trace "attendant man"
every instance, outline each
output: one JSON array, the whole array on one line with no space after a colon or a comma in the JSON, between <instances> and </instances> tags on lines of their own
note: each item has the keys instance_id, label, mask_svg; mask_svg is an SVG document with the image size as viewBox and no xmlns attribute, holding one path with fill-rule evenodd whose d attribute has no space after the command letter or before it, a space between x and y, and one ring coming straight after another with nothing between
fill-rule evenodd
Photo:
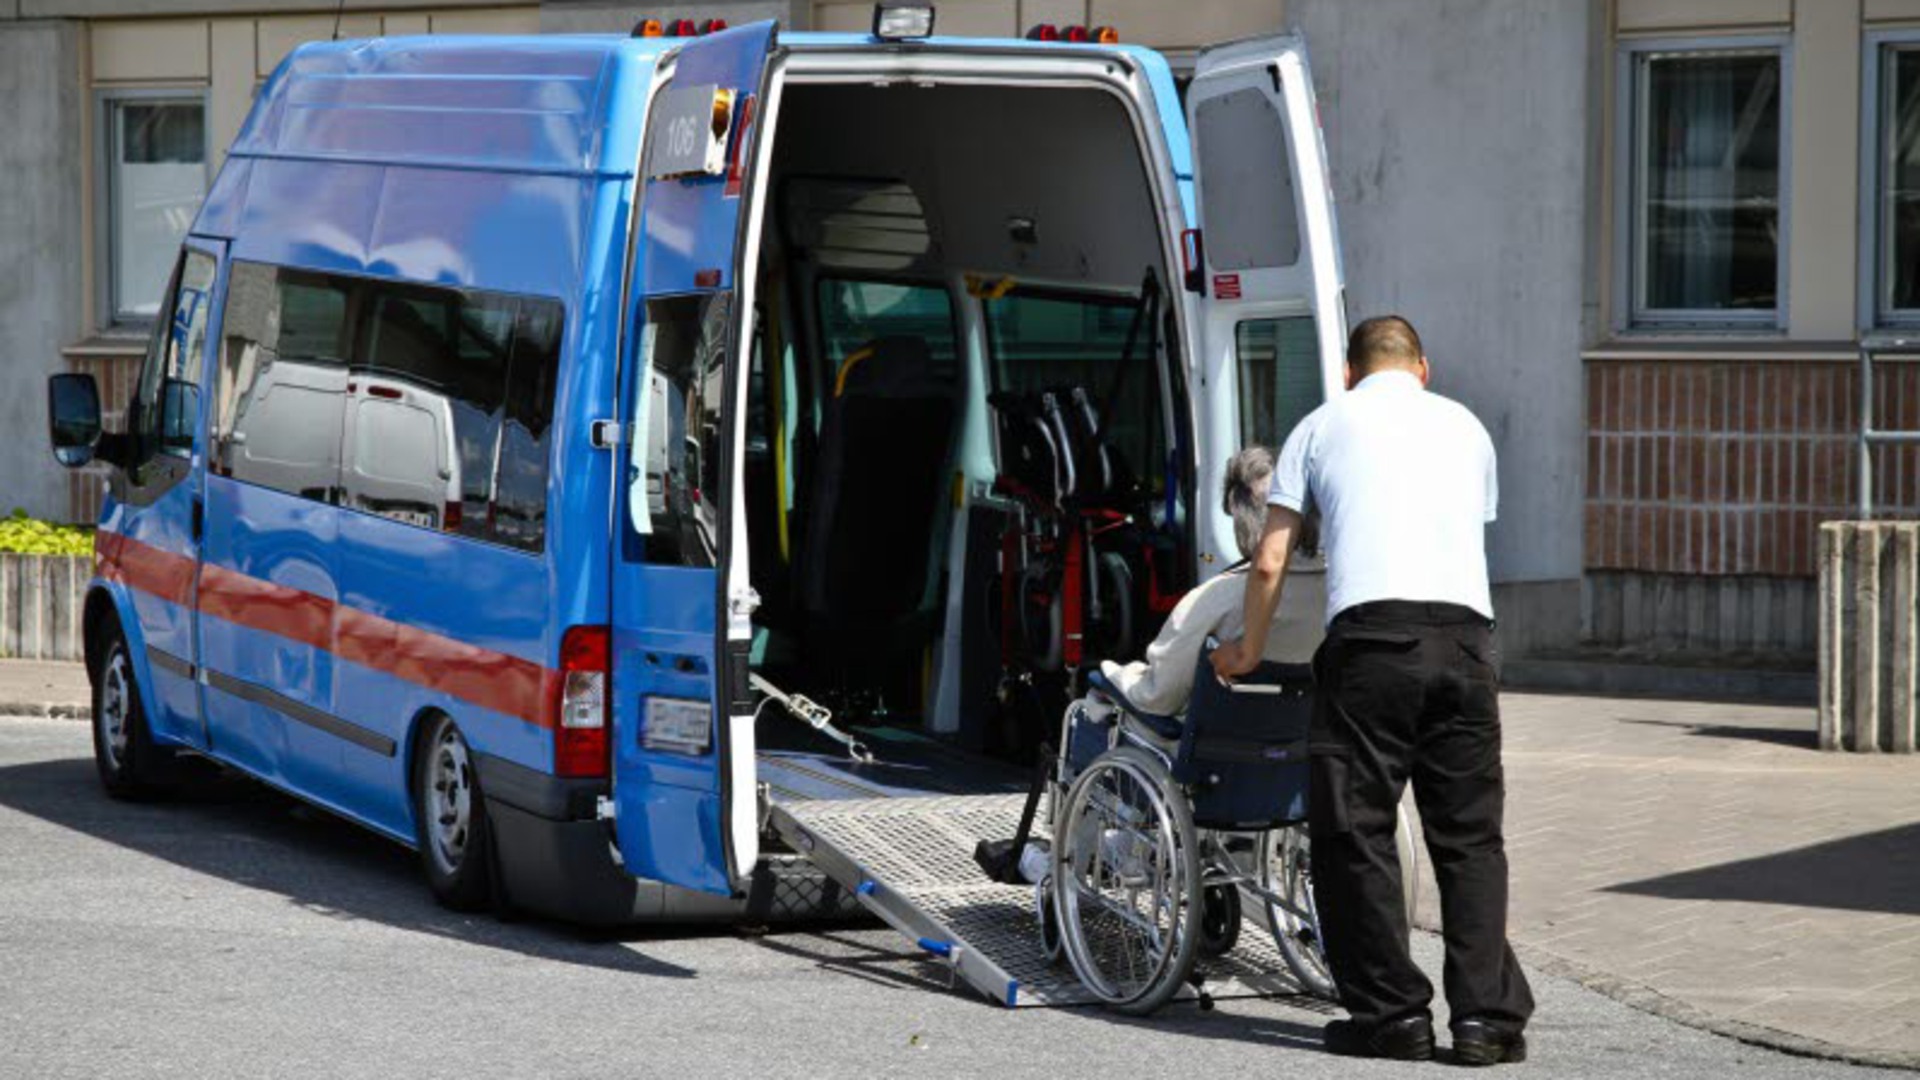
<instances>
[{"instance_id":1,"label":"attendant man","mask_svg":"<svg viewBox=\"0 0 1920 1080\"><path fill-rule=\"evenodd\" d=\"M1314 889L1328 960L1351 1019L1328 1024L1325 1044L1337 1054L1423 1060L1433 1055L1432 986L1410 957L1394 835L1397 805L1411 777L1441 898L1445 951L1444 977L1456 1061L1476 1065L1524 1060L1524 1027L1534 1007L1529 986L1505 938L1509 873L1502 840L1503 781L1497 699L1498 660L1484 551L1484 526L1495 519L1495 453L1485 429L1465 407L1425 390L1430 370L1417 333L1404 318L1388 316L1361 322L1348 339L1345 394L1314 411L1290 434L1274 472L1264 537L1246 586L1244 638L1213 653L1216 674L1226 680L1254 669L1265 645L1303 513L1317 508L1328 562L1327 637L1315 659L1317 702L1313 725L1310 823Z\"/></svg>"}]
</instances>

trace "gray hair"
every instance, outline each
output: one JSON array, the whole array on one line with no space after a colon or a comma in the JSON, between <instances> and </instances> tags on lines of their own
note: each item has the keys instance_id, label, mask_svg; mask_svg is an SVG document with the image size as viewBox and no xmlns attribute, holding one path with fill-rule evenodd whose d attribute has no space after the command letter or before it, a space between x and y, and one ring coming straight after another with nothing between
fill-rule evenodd
<instances>
[{"instance_id":1,"label":"gray hair","mask_svg":"<svg viewBox=\"0 0 1920 1080\"><path fill-rule=\"evenodd\" d=\"M1264 446L1249 445L1228 460L1223 488L1223 509L1233 520L1236 541L1243 557L1249 559L1253 558L1262 540L1266 522L1268 488L1274 464L1273 452Z\"/></svg>"}]
</instances>

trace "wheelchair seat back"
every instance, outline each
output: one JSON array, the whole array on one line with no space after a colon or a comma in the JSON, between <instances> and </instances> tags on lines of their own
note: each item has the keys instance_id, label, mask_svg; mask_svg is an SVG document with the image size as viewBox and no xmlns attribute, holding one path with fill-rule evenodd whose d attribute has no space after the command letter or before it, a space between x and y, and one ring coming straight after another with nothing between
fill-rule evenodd
<instances>
[{"instance_id":1,"label":"wheelchair seat back","mask_svg":"<svg viewBox=\"0 0 1920 1080\"><path fill-rule=\"evenodd\" d=\"M1203 828L1237 831L1260 830L1305 820L1308 785L1308 733L1313 705L1313 685L1310 665L1266 662L1232 687L1222 686L1213 672L1209 656L1202 654L1173 766L1173 778L1191 789L1195 822Z\"/></svg>"}]
</instances>

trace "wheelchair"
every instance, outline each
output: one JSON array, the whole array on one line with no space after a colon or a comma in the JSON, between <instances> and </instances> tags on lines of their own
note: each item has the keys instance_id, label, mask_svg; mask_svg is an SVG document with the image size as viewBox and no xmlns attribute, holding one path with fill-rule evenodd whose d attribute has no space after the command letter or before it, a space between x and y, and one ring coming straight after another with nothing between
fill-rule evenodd
<instances>
[{"instance_id":1,"label":"wheelchair","mask_svg":"<svg viewBox=\"0 0 1920 1080\"><path fill-rule=\"evenodd\" d=\"M1337 991L1322 947L1305 823L1308 785L1308 734L1312 705L1311 668L1269 662L1231 687L1221 685L1203 653L1185 719L1137 711L1096 669L1088 679L1094 698L1114 707L1101 717L1079 700L1067 709L1050 795L1051 873L1037 893L1044 942L1051 956L1066 958L1083 986L1108 1007L1136 1016L1154 1012L1186 984L1201 988L1194 971L1201 958L1223 956L1239 941L1245 907L1255 904L1290 972L1307 994L1332 1000ZM1398 837L1410 924L1417 867L1403 809Z\"/></svg>"}]
</instances>

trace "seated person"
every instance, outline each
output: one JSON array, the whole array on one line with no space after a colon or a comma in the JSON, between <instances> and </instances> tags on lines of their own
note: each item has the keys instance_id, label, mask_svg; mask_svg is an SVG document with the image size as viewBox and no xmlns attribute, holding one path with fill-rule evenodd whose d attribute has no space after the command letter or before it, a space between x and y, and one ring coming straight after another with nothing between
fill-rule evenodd
<instances>
[{"instance_id":1,"label":"seated person","mask_svg":"<svg viewBox=\"0 0 1920 1080\"><path fill-rule=\"evenodd\" d=\"M1243 557L1239 563L1188 592L1176 606L1142 660L1124 664L1103 660L1101 671L1135 708L1150 714L1175 715L1186 708L1200 656L1209 637L1225 642L1243 637L1242 607L1246 569L1262 538L1267 512L1267 496L1274 454L1263 446L1248 446L1228 462L1223 493L1223 509L1234 521L1235 539ZM1297 638L1277 620L1264 654L1267 660L1302 662L1307 659Z\"/></svg>"}]
</instances>

